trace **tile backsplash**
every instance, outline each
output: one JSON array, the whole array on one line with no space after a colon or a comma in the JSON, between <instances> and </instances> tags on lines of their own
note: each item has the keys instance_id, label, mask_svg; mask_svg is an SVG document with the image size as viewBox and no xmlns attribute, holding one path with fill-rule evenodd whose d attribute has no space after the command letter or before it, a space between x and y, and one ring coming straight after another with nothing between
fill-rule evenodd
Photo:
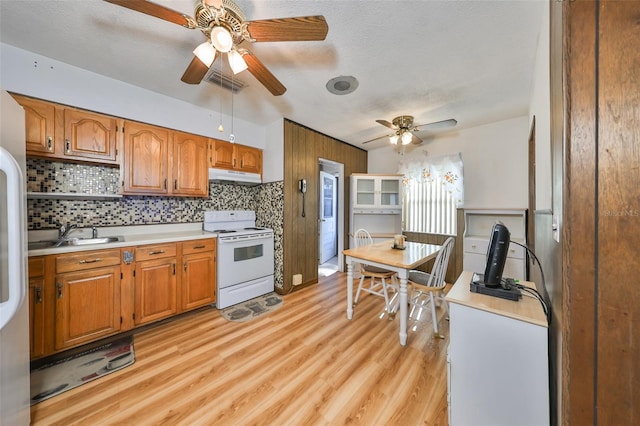
<instances>
[{"instance_id":1,"label":"tile backsplash","mask_svg":"<svg viewBox=\"0 0 640 426\"><path fill-rule=\"evenodd\" d=\"M56 223L74 223L81 227L95 226L99 227L156 224L202 222L206 210L256 210L257 225L272 228L274 232L276 265L276 287L282 288L283 228L284 196L284 183L282 181L253 186L209 182L209 198L141 196L124 196L120 198L59 200L55 199L28 199L28 230L53 229L58 227ZM67 163L31 158L27 162L27 191L41 193L74 193L92 195L117 195L120 191L120 168Z\"/></svg>"}]
</instances>

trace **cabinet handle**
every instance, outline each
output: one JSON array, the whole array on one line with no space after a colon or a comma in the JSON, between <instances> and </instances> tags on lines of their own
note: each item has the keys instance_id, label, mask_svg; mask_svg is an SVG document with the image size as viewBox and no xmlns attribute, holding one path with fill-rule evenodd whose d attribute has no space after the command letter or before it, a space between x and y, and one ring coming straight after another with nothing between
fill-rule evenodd
<instances>
[{"instance_id":1,"label":"cabinet handle","mask_svg":"<svg viewBox=\"0 0 640 426\"><path fill-rule=\"evenodd\" d=\"M50 151L52 150L53 144L52 137L50 136L48 136L47 141L47 150Z\"/></svg>"},{"instance_id":2,"label":"cabinet handle","mask_svg":"<svg viewBox=\"0 0 640 426\"><path fill-rule=\"evenodd\" d=\"M40 287L36 287L35 290L35 302L38 304L42 303L42 288Z\"/></svg>"},{"instance_id":3,"label":"cabinet handle","mask_svg":"<svg viewBox=\"0 0 640 426\"><path fill-rule=\"evenodd\" d=\"M173 263L173 275L176 275L176 265L177 264Z\"/></svg>"},{"instance_id":4,"label":"cabinet handle","mask_svg":"<svg viewBox=\"0 0 640 426\"><path fill-rule=\"evenodd\" d=\"M477 246L475 244L472 244L471 246L474 250Z\"/></svg>"},{"instance_id":5,"label":"cabinet handle","mask_svg":"<svg viewBox=\"0 0 640 426\"><path fill-rule=\"evenodd\" d=\"M165 178L163 182L163 189L167 189L167 179Z\"/></svg>"},{"instance_id":6,"label":"cabinet handle","mask_svg":"<svg viewBox=\"0 0 640 426\"><path fill-rule=\"evenodd\" d=\"M177 190L178 188L177 179L175 179L174 182L174 190Z\"/></svg>"},{"instance_id":7,"label":"cabinet handle","mask_svg":"<svg viewBox=\"0 0 640 426\"><path fill-rule=\"evenodd\" d=\"M62 295L62 290L63 288L62 283L58 282L57 283L57 298L60 299L61 299L63 294Z\"/></svg>"},{"instance_id":8,"label":"cabinet handle","mask_svg":"<svg viewBox=\"0 0 640 426\"><path fill-rule=\"evenodd\" d=\"M184 265L183 265L185 273L187 270L187 262L184 262Z\"/></svg>"},{"instance_id":9,"label":"cabinet handle","mask_svg":"<svg viewBox=\"0 0 640 426\"><path fill-rule=\"evenodd\" d=\"M147 254L151 255L154 255L161 254L165 253L165 250L159 250L155 251L151 251Z\"/></svg>"},{"instance_id":10,"label":"cabinet handle","mask_svg":"<svg viewBox=\"0 0 640 426\"><path fill-rule=\"evenodd\" d=\"M235 169L236 165L236 160L234 157L233 162L233 166Z\"/></svg>"},{"instance_id":11,"label":"cabinet handle","mask_svg":"<svg viewBox=\"0 0 640 426\"><path fill-rule=\"evenodd\" d=\"M85 264L101 262L103 260L100 258L96 258L94 259L86 260L84 259L79 261L79 264Z\"/></svg>"},{"instance_id":12,"label":"cabinet handle","mask_svg":"<svg viewBox=\"0 0 640 426\"><path fill-rule=\"evenodd\" d=\"M70 151L70 141L69 139L65 139L65 145L66 153L69 153Z\"/></svg>"},{"instance_id":13,"label":"cabinet handle","mask_svg":"<svg viewBox=\"0 0 640 426\"><path fill-rule=\"evenodd\" d=\"M240 168L243 168L244 167L243 163L244 164L242 159L241 158L240 164Z\"/></svg>"},{"instance_id":14,"label":"cabinet handle","mask_svg":"<svg viewBox=\"0 0 640 426\"><path fill-rule=\"evenodd\" d=\"M201 249L207 247L204 245L196 245L198 246L194 246L193 249Z\"/></svg>"}]
</instances>

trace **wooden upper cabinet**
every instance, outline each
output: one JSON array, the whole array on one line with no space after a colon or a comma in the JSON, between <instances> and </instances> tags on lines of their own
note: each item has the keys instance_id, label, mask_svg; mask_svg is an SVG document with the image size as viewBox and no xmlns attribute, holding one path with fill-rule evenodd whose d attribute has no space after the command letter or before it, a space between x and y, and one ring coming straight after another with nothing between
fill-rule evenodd
<instances>
[{"instance_id":1,"label":"wooden upper cabinet","mask_svg":"<svg viewBox=\"0 0 640 426\"><path fill-rule=\"evenodd\" d=\"M172 170L173 180L172 195L208 196L208 181L207 138L190 134L179 132L174 132L173 149L173 165Z\"/></svg>"},{"instance_id":2,"label":"wooden upper cabinet","mask_svg":"<svg viewBox=\"0 0 640 426\"><path fill-rule=\"evenodd\" d=\"M257 148L247 146L214 139L210 141L210 152L211 150L210 163L210 167L243 171L253 173L262 173L262 150Z\"/></svg>"},{"instance_id":3,"label":"wooden upper cabinet","mask_svg":"<svg viewBox=\"0 0 640 426\"><path fill-rule=\"evenodd\" d=\"M211 167L221 168L226 169L234 169L234 144L228 142L217 140L212 140L211 145L212 152L211 161Z\"/></svg>"},{"instance_id":4,"label":"wooden upper cabinet","mask_svg":"<svg viewBox=\"0 0 640 426\"><path fill-rule=\"evenodd\" d=\"M95 160L117 164L116 158L117 150L117 120L113 117L103 115L69 108L64 108L64 127L65 138L64 151L65 155L75 158L79 158Z\"/></svg>"},{"instance_id":5,"label":"wooden upper cabinet","mask_svg":"<svg viewBox=\"0 0 640 426\"><path fill-rule=\"evenodd\" d=\"M12 95L25 110L26 155L33 156L59 159L77 162L88 162L115 165L119 164L117 157L118 140L117 127L119 120L113 117L68 107L45 101L17 95Z\"/></svg>"},{"instance_id":6,"label":"wooden upper cabinet","mask_svg":"<svg viewBox=\"0 0 640 426\"><path fill-rule=\"evenodd\" d=\"M138 194L169 194L168 184L169 154L171 132L167 129L135 122L126 121L124 127L124 157L122 170L123 180L123 193Z\"/></svg>"},{"instance_id":7,"label":"wooden upper cabinet","mask_svg":"<svg viewBox=\"0 0 640 426\"><path fill-rule=\"evenodd\" d=\"M240 145L235 145L236 169L253 173L262 173L262 150L256 148Z\"/></svg>"},{"instance_id":8,"label":"wooden upper cabinet","mask_svg":"<svg viewBox=\"0 0 640 426\"><path fill-rule=\"evenodd\" d=\"M61 145L62 134L56 135L56 128L55 113L56 109L54 104L18 95L12 95L23 108L25 112L26 136L26 151L27 155L44 155L46 156L54 154L56 150L56 141Z\"/></svg>"}]
</instances>

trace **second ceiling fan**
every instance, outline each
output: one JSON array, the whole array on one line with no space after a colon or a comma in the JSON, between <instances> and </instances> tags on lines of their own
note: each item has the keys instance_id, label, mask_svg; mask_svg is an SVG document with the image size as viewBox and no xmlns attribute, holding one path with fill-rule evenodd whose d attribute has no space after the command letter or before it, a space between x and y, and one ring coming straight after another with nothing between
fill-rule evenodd
<instances>
[{"instance_id":1,"label":"second ceiling fan","mask_svg":"<svg viewBox=\"0 0 640 426\"><path fill-rule=\"evenodd\" d=\"M391 144L398 145L396 144L407 145L412 144L417 145L423 143L422 139L415 135L415 132L426 130L433 130L441 128L452 127L457 124L457 120L453 119L449 119L420 125L414 125L414 117L409 115L403 115L396 117L390 122L386 120L377 120L375 121L395 131L390 135L385 135L363 142L365 144L376 141L383 138L388 137Z\"/></svg>"},{"instance_id":2,"label":"second ceiling fan","mask_svg":"<svg viewBox=\"0 0 640 426\"><path fill-rule=\"evenodd\" d=\"M199 84L217 57L226 54L232 71L236 74L246 69L266 88L276 97L286 92L285 86L270 72L260 60L241 44L245 42L304 41L325 40L329 28L322 15L248 21L240 8L231 0L195 0L194 16L191 17L169 8L146 0L103 0L105 1L189 28L201 30L207 40L194 49L194 57L181 78L184 83Z\"/></svg>"}]
</instances>

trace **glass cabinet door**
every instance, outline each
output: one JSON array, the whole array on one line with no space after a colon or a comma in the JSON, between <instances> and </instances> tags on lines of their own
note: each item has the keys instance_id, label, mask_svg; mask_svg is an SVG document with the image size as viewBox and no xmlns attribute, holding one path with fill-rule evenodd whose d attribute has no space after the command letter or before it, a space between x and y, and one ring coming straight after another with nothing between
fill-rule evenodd
<instances>
[{"instance_id":1,"label":"glass cabinet door","mask_svg":"<svg viewBox=\"0 0 640 426\"><path fill-rule=\"evenodd\" d=\"M375 206L375 178L356 178L356 205L361 206Z\"/></svg>"},{"instance_id":2,"label":"glass cabinet door","mask_svg":"<svg viewBox=\"0 0 640 426\"><path fill-rule=\"evenodd\" d=\"M380 184L380 205L386 207L400 206L400 182L397 178L395 179L381 179Z\"/></svg>"}]
</instances>

